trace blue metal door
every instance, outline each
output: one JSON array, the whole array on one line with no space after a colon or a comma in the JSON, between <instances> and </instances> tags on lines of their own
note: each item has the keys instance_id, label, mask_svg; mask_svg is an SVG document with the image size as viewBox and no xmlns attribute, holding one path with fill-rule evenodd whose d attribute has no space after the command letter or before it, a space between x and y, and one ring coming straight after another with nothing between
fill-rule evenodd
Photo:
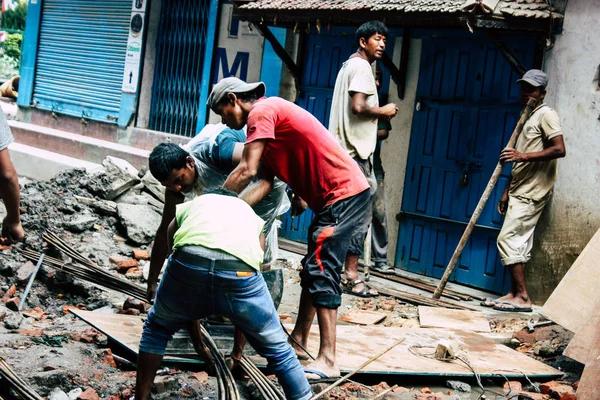
<instances>
[{"instance_id":1,"label":"blue metal door","mask_svg":"<svg viewBox=\"0 0 600 400\"><path fill-rule=\"evenodd\" d=\"M341 66L356 49L354 34L354 29L337 29L330 32L315 33L307 35L304 50L301 84L297 104L311 113L326 127L328 127L331 104L336 77ZM308 228L313 218L313 211L307 210L302 216L292 219L291 211L282 216L282 223L281 236L296 241L307 242Z\"/></svg>"},{"instance_id":2,"label":"blue metal door","mask_svg":"<svg viewBox=\"0 0 600 400\"><path fill-rule=\"evenodd\" d=\"M210 10L211 1L181 0L162 0L159 30L156 46L156 62L152 92L151 109L149 125L151 129L191 137L197 133L197 124L199 111L200 101L201 93L203 86L209 83L202 80L205 57L211 57L211 54L206 54L207 41L215 39L208 34Z\"/></svg>"},{"instance_id":3,"label":"blue metal door","mask_svg":"<svg viewBox=\"0 0 600 400\"><path fill-rule=\"evenodd\" d=\"M130 0L108 0L96 1L74 0L44 0L43 5L33 95L34 102L38 108L74 116L109 122L116 123L121 105L122 83L124 70L132 4Z\"/></svg>"},{"instance_id":4,"label":"blue metal door","mask_svg":"<svg viewBox=\"0 0 600 400\"><path fill-rule=\"evenodd\" d=\"M440 278L496 165L500 151L506 144L517 122L521 108L518 98L519 89L515 82L518 77L493 44L483 39L440 39L431 38L423 40L421 65L405 181L396 258L396 265L413 272ZM510 170L507 165L476 226L450 280L500 293L508 288L509 280L497 254L496 239L503 220L496 210L496 205L506 185ZM525 64L530 67L534 51L534 39L530 38L510 38L506 40Z\"/></svg>"}]
</instances>

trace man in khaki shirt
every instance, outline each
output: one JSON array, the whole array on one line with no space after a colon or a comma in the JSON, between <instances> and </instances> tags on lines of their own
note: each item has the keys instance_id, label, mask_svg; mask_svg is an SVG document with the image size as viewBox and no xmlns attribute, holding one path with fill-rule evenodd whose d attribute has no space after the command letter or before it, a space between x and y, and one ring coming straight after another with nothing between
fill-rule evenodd
<instances>
[{"instance_id":1,"label":"man in khaki shirt","mask_svg":"<svg viewBox=\"0 0 600 400\"><path fill-rule=\"evenodd\" d=\"M511 276L511 289L508 294L495 300L486 299L482 304L500 311L523 312L530 312L532 304L527 292L524 273L525 263L529 261L535 227L544 208L552 193L552 189L557 176L557 159L566 155L562 130L558 114L544 103L548 78L543 71L534 69L526 72L522 79L516 82L521 84L520 96L522 104L526 104L532 97L541 102L532 112L525 124L514 149L504 149L499 159L503 162L514 162L509 182L498 204L498 212L506 217L497 240L497 244L503 265L509 268Z\"/></svg>"}]
</instances>

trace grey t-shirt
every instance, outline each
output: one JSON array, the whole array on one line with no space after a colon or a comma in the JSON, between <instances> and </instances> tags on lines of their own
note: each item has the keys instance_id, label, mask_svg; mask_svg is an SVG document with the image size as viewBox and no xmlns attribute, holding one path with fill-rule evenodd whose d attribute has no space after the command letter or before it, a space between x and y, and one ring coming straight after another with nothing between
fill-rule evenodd
<instances>
[{"instance_id":1,"label":"grey t-shirt","mask_svg":"<svg viewBox=\"0 0 600 400\"><path fill-rule=\"evenodd\" d=\"M14 140L4 112L0 108L0 151L8 147Z\"/></svg>"}]
</instances>

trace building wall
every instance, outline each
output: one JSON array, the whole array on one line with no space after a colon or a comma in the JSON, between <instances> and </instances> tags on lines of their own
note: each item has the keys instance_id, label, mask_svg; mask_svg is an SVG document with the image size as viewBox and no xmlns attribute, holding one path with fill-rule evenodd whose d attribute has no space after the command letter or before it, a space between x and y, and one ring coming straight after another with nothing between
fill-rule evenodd
<instances>
[{"instance_id":1,"label":"building wall","mask_svg":"<svg viewBox=\"0 0 600 400\"><path fill-rule=\"evenodd\" d=\"M262 58L263 54L264 38L256 29L250 30L248 22L243 21L239 21L238 31L237 36L230 35L232 23L236 24L231 17L233 10L233 5L229 4L222 4L220 12L220 19L217 36L218 40L213 63L213 77L210 84L214 84L224 77L231 76L235 76L246 81L251 82L259 81L260 77ZM220 118L211 111L209 118L210 123L220 122Z\"/></svg>"},{"instance_id":2,"label":"building wall","mask_svg":"<svg viewBox=\"0 0 600 400\"><path fill-rule=\"evenodd\" d=\"M411 39L409 56L409 60L404 100L398 99L396 84L390 80L390 85L388 89L388 101L397 104L399 109L396 117L391 120L392 129L387 140L383 142L381 154L383 166L385 171L385 192L388 227L388 261L393 265L396 253L399 223L396 219L396 215L400 212L401 208L412 123L419 72L421 53L421 39ZM399 65L403 38L399 37L395 41L393 58L395 65Z\"/></svg>"},{"instance_id":3,"label":"building wall","mask_svg":"<svg viewBox=\"0 0 600 400\"><path fill-rule=\"evenodd\" d=\"M549 74L546 102L559 113L562 122L567 154L566 158L559 160L559 173L553 196L539 223L531 262L527 266L527 281L531 297L538 303L542 302L548 297L593 235L600 226L600 216L598 194L600 190L600 154L598 150L600 143L600 90L598 77L600 61L600 36L597 32L600 21L600 2L584 0L570 0L567 7L563 33L557 37L553 48L546 53L544 69Z\"/></svg>"}]
</instances>

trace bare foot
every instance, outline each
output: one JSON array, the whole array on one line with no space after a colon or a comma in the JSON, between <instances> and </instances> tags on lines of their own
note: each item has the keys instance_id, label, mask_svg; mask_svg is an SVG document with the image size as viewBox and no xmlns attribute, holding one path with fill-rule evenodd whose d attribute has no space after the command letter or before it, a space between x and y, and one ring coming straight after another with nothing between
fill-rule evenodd
<instances>
[{"instance_id":1,"label":"bare foot","mask_svg":"<svg viewBox=\"0 0 600 400\"><path fill-rule=\"evenodd\" d=\"M323 360L318 358L318 359L304 367L305 371L311 370L320 372L319 374L308 372L305 373L306 377L309 381L322 379L326 377L329 378L338 378L341 376L339 368L336 362L331 366Z\"/></svg>"}]
</instances>

